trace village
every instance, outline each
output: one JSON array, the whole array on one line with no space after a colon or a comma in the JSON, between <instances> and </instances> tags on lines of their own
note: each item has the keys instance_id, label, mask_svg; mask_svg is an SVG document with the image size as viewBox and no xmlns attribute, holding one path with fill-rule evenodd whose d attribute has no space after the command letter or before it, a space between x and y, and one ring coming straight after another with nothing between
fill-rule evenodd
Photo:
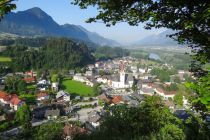
<instances>
[{"instance_id":1,"label":"village","mask_svg":"<svg viewBox=\"0 0 210 140\"><path fill-rule=\"evenodd\" d=\"M80 122L85 127L80 129L92 132L96 131L105 117L110 114L103 108L106 106L110 106L124 104L130 107L137 107L143 102L147 96L161 96L165 104L173 113L177 113L181 117L186 117L185 109L189 109L189 105L186 94L181 95L182 104L178 104L174 101L174 97L179 93L178 88L173 88L173 84L183 83L186 81L185 76L192 77L190 72L179 69L175 75L170 75L170 81L163 82L155 75L151 72L156 68L171 69L174 67L168 64L158 65L154 64L149 66L139 65L145 60L139 60L129 56L130 57L116 58L112 60L98 61L94 64L87 65L84 71L80 73L75 71L74 69L68 71L67 75L66 73L60 80L58 74L53 74L50 78L47 72L43 73L37 79L37 72L32 70L27 72L9 73L1 77L0 103L1 107L0 121L5 123L14 119L15 113L19 108L25 104L29 105L33 117L31 121L33 127L49 121L57 121L61 122L76 121ZM13 90L12 93L8 93L4 90L7 85L8 78L15 76L21 77L20 80L24 81L27 86L28 91L23 94L16 94ZM2 131L4 135L15 135L18 131L17 127L10 127L9 131L1 126ZM66 125L67 129L73 129L71 125ZM84 93L82 88L86 88L85 92L89 91L89 93ZM68 87L69 85L73 85L73 87ZM72 89L76 87L78 89Z\"/></svg>"}]
</instances>

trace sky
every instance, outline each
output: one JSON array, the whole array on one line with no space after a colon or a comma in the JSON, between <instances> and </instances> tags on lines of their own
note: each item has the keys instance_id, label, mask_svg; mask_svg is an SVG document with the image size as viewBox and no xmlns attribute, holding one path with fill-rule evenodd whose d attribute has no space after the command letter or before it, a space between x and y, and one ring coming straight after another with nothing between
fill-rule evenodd
<instances>
[{"instance_id":1,"label":"sky","mask_svg":"<svg viewBox=\"0 0 210 140\"><path fill-rule=\"evenodd\" d=\"M16 0L15 4L16 2L17 9L13 12L22 11L35 7L39 7L40 8L53 18L57 23L62 25L63 24L67 23L71 24L80 25L92 32L96 32L104 37L115 40L121 43L132 43L137 41L140 40L145 37L153 34L157 34L165 30L166 29L160 29L146 30L142 27L145 25L141 24L136 27L128 25L127 23L119 23L116 25L111 27L107 27L102 23L86 23L85 21L89 18L94 16L97 15L97 9L93 7L89 7L88 9L82 10L77 6L71 4L71 0Z\"/></svg>"}]
</instances>

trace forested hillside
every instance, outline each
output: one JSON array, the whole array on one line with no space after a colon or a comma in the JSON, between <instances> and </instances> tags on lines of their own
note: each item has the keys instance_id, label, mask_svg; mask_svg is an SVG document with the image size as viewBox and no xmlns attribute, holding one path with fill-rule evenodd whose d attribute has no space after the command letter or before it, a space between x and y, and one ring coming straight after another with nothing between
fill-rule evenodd
<instances>
[{"instance_id":1,"label":"forested hillside","mask_svg":"<svg viewBox=\"0 0 210 140\"><path fill-rule=\"evenodd\" d=\"M86 45L74 42L74 41L68 39L62 38L48 38L45 42L43 46L39 48L31 48L27 47L27 43L23 45L20 43L17 45L7 47L5 51L1 52L2 57L3 56L8 56L12 58L11 66L14 71L18 71L18 70L22 71L24 70L45 68L48 69L66 69L78 67L81 67L85 65L94 61L94 59L91 55ZM33 44L36 45L37 41ZM43 41L42 39L38 41Z\"/></svg>"}]
</instances>

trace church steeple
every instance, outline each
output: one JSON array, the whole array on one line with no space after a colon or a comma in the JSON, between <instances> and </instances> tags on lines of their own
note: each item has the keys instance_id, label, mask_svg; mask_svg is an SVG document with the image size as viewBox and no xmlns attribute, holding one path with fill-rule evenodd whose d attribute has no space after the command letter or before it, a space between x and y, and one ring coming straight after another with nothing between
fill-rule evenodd
<instances>
[{"instance_id":1,"label":"church steeple","mask_svg":"<svg viewBox=\"0 0 210 140\"><path fill-rule=\"evenodd\" d=\"M124 85L125 83L125 65L123 61L120 61L119 70L120 68L120 83L121 81Z\"/></svg>"}]
</instances>

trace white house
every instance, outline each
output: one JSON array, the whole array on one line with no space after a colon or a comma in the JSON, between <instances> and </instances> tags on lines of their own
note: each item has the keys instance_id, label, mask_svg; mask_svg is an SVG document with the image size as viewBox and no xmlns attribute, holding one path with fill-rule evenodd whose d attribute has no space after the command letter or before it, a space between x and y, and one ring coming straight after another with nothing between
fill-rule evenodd
<instances>
[{"instance_id":1,"label":"white house","mask_svg":"<svg viewBox=\"0 0 210 140\"><path fill-rule=\"evenodd\" d=\"M57 82L53 82L51 86L53 91L58 91L59 87L59 83Z\"/></svg>"},{"instance_id":2,"label":"white house","mask_svg":"<svg viewBox=\"0 0 210 140\"><path fill-rule=\"evenodd\" d=\"M11 95L10 98L10 103L9 101L10 105L10 106L13 110L17 111L19 107L21 107L24 103L25 105L25 102L19 99L17 95L13 94L15 95Z\"/></svg>"},{"instance_id":3,"label":"white house","mask_svg":"<svg viewBox=\"0 0 210 140\"><path fill-rule=\"evenodd\" d=\"M86 82L87 80L88 79L80 74L77 74L73 76L73 80L81 82Z\"/></svg>"},{"instance_id":4,"label":"white house","mask_svg":"<svg viewBox=\"0 0 210 140\"><path fill-rule=\"evenodd\" d=\"M66 102L70 101L70 94L62 90L60 91L56 94L56 99L58 102L62 102L62 101Z\"/></svg>"},{"instance_id":5,"label":"white house","mask_svg":"<svg viewBox=\"0 0 210 140\"><path fill-rule=\"evenodd\" d=\"M172 98L173 99L176 93L176 91L172 91L168 92L169 91L164 91L164 90L160 88L156 88L154 89L156 93L164 98L164 100L169 100L167 99Z\"/></svg>"},{"instance_id":6,"label":"white house","mask_svg":"<svg viewBox=\"0 0 210 140\"><path fill-rule=\"evenodd\" d=\"M42 79L38 81L37 84L44 84L42 85L50 84L50 81L47 81L46 79Z\"/></svg>"},{"instance_id":7,"label":"white house","mask_svg":"<svg viewBox=\"0 0 210 140\"><path fill-rule=\"evenodd\" d=\"M91 70L87 71L86 70L85 76L92 76L93 75L93 71Z\"/></svg>"},{"instance_id":8,"label":"white house","mask_svg":"<svg viewBox=\"0 0 210 140\"><path fill-rule=\"evenodd\" d=\"M137 66L131 66L131 70L133 73L137 73L138 71L138 70Z\"/></svg>"},{"instance_id":9,"label":"white house","mask_svg":"<svg viewBox=\"0 0 210 140\"><path fill-rule=\"evenodd\" d=\"M146 73L146 69L143 68L139 68L139 72L143 74Z\"/></svg>"},{"instance_id":10,"label":"white house","mask_svg":"<svg viewBox=\"0 0 210 140\"><path fill-rule=\"evenodd\" d=\"M154 91L153 88L145 87L141 89L140 90L140 94L145 94L146 95L153 96L154 95Z\"/></svg>"}]
</instances>

